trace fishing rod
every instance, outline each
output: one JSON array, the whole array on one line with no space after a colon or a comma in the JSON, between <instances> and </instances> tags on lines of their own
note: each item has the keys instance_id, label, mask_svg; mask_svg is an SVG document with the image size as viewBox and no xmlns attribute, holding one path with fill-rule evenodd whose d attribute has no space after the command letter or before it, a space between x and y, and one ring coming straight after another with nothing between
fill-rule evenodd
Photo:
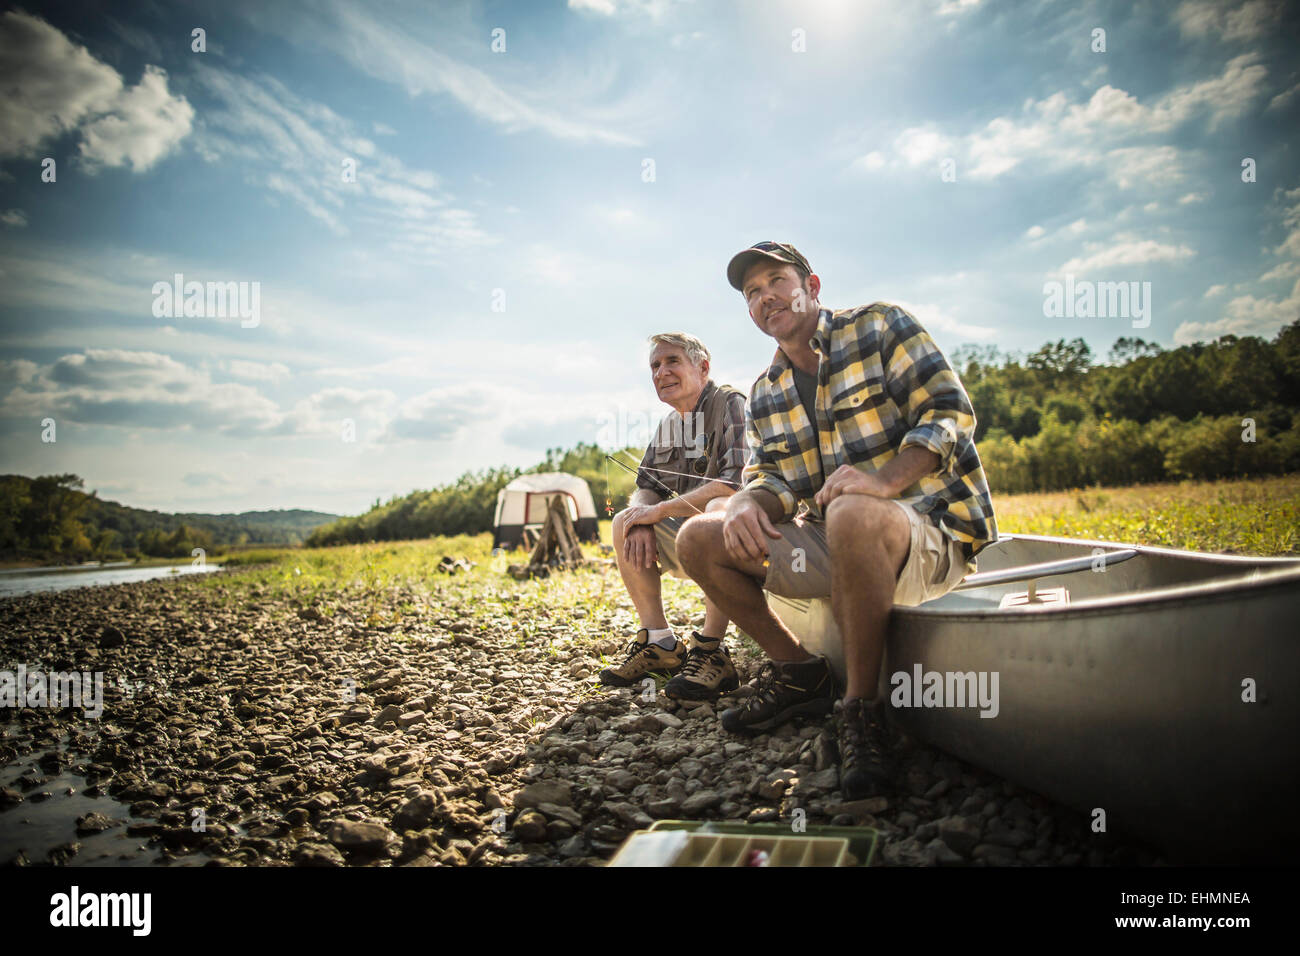
<instances>
[{"instance_id":1,"label":"fishing rod","mask_svg":"<svg viewBox=\"0 0 1300 956\"><path fill-rule=\"evenodd\" d=\"M607 462L612 461L635 476L639 476L641 470L692 478L698 478L698 475L666 469L655 468L643 465L638 469L634 469L619 459L607 453L605 457ZM606 463L607 490L605 503L608 516L613 516L612 498L609 491L610 485L608 467ZM670 498L683 497L653 475L647 475L667 492ZM710 481L716 481L736 487L742 487L740 483L719 478L714 478ZM703 511L690 501L686 502L699 513L703 515Z\"/></svg>"},{"instance_id":2,"label":"fishing rod","mask_svg":"<svg viewBox=\"0 0 1300 956\"><path fill-rule=\"evenodd\" d=\"M613 516L612 500L609 491L609 484L608 461L612 461L634 475L639 475L639 471L607 453L605 454L606 462L606 506L607 514ZM688 477L700 477L691 474L664 469L658 469L647 466L641 466L648 472L657 472ZM668 492L670 497L682 497L652 475L650 475L651 479L655 481ZM712 479L738 488L743 487L740 483L719 478ZM770 558L764 557L762 564L764 570L770 566ZM688 502L700 515L705 513L692 503Z\"/></svg>"}]
</instances>

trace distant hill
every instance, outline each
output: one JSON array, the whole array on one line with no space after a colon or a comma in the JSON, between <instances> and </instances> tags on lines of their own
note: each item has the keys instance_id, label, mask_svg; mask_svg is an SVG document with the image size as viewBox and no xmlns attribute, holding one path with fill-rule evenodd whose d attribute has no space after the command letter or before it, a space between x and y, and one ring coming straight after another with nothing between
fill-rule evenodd
<instances>
[{"instance_id":1,"label":"distant hill","mask_svg":"<svg viewBox=\"0 0 1300 956\"><path fill-rule=\"evenodd\" d=\"M195 546L217 553L246 546L300 545L314 529L337 520L339 515L298 509L219 514L191 513L168 513L131 507L82 492L83 480L72 474L30 478L19 475L0 476L0 558L8 560L34 558L53 561L127 557L139 555L188 556Z\"/></svg>"}]
</instances>

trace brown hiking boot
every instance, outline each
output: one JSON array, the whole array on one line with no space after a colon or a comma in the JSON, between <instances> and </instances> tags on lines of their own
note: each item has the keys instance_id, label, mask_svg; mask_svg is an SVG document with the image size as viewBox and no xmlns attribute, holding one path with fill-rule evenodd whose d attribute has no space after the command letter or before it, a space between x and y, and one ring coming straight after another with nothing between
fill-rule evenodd
<instances>
[{"instance_id":1,"label":"brown hiking boot","mask_svg":"<svg viewBox=\"0 0 1300 956\"><path fill-rule=\"evenodd\" d=\"M842 795L845 801L890 794L893 784L893 767L882 697L873 708L859 697L843 703L838 709L838 740L841 759L840 778Z\"/></svg>"},{"instance_id":2,"label":"brown hiking boot","mask_svg":"<svg viewBox=\"0 0 1300 956\"><path fill-rule=\"evenodd\" d=\"M705 638L697 632L693 632L688 653L679 674L671 679L663 689L668 698L683 700L710 700L739 686L739 679L728 650L722 638Z\"/></svg>"},{"instance_id":3,"label":"brown hiking boot","mask_svg":"<svg viewBox=\"0 0 1300 956\"><path fill-rule=\"evenodd\" d=\"M648 630L644 628L637 632L636 638L627 645L627 657L621 665L602 670L599 676L602 684L618 687L627 687L653 675L671 676L679 670L686 653L686 646L678 639L671 651L648 640Z\"/></svg>"},{"instance_id":4,"label":"brown hiking boot","mask_svg":"<svg viewBox=\"0 0 1300 956\"><path fill-rule=\"evenodd\" d=\"M834 677L825 658L818 656L805 661L795 662L768 661L763 665L756 680L752 682L756 692L737 707L724 710L720 718L723 729L732 733L755 733L769 730L799 715L825 715L832 711L836 696Z\"/></svg>"}]
</instances>

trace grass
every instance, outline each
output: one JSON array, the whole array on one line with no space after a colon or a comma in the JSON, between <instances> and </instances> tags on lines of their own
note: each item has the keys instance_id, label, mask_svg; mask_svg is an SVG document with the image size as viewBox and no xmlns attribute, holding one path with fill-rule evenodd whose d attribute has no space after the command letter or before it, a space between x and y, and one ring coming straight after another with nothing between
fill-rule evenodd
<instances>
[{"instance_id":1,"label":"grass","mask_svg":"<svg viewBox=\"0 0 1300 956\"><path fill-rule=\"evenodd\" d=\"M587 555L601 563L523 583L506 575L506 566L526 560L524 551L492 556L490 534L479 535L305 549L283 548L244 552L222 563L243 569L237 581L218 576L194 580L194 586L209 589L219 602L234 604L260 599L283 599L331 617L345 610L352 623L375 627L466 622L465 637L491 629L509 634L523 646L539 646L554 654L575 639L626 641L637 628L636 619L616 570L596 545L583 546ZM1065 492L994 497L995 512L1001 532L1067 536L1195 550L1265 555L1300 554L1300 474L1265 479L1081 489ZM690 582L664 576L663 595L670 622L687 629L702 622L699 590ZM471 560L472 571L447 576L435 570L443 555ZM608 523L602 523L603 536L608 540Z\"/></svg>"},{"instance_id":2,"label":"grass","mask_svg":"<svg viewBox=\"0 0 1300 956\"><path fill-rule=\"evenodd\" d=\"M1190 550L1271 556L1300 554L1300 473L1269 478L1156 484L1115 488L1098 487L1060 492L994 496L994 509L1000 532L1076 537Z\"/></svg>"}]
</instances>

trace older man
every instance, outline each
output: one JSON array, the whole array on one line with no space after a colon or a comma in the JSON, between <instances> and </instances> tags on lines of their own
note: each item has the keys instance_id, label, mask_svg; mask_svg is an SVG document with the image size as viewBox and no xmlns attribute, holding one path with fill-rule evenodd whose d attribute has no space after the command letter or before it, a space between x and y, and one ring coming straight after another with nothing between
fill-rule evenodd
<instances>
[{"instance_id":1,"label":"older man","mask_svg":"<svg viewBox=\"0 0 1300 956\"><path fill-rule=\"evenodd\" d=\"M842 639L847 680L840 708L841 788L849 799L889 788L892 775L883 734L883 702L877 691L888 617L892 604L915 605L943 594L974 568L975 555L997 535L988 485L973 439L975 416L960 381L926 331L904 309L885 303L833 311L819 307L820 280L793 245L764 241L735 255L727 268L729 283L744 295L752 321L779 344L772 365L754 384L747 411L747 438L755 459L745 468L745 488L729 499L725 512L691 518L678 540L679 559L710 600L770 656L756 683L756 693L722 715L723 728L733 732L761 732L800 714L825 714L835 707L835 681L826 659L810 655L765 603L763 589L794 598L829 596Z\"/></svg>"},{"instance_id":2,"label":"older man","mask_svg":"<svg viewBox=\"0 0 1300 956\"><path fill-rule=\"evenodd\" d=\"M738 687L738 678L724 641L728 620L706 597L703 630L692 633L688 647L667 623L661 599L660 576L664 569L685 578L676 557L675 538L685 517L720 508L738 487L747 452L744 434L744 395L728 385L718 386L709 378L710 354L698 339L684 333L663 333L651 337L650 371L659 398L672 407L644 454L628 508L618 514L612 523L618 567L643 625L629 646L626 661L601 673L602 683L626 687L652 674L674 675L664 690L672 698L706 700Z\"/></svg>"}]
</instances>

